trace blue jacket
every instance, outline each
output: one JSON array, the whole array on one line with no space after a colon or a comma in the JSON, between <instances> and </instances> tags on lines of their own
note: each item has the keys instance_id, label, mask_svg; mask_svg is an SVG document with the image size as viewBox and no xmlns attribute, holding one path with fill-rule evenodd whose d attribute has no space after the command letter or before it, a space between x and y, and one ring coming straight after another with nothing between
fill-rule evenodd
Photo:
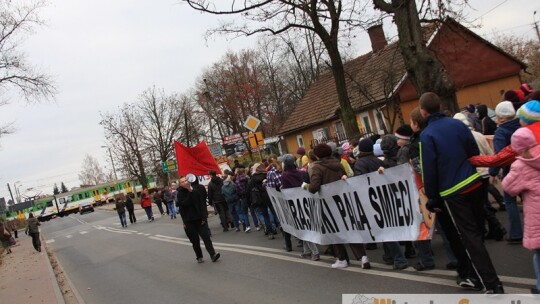
<instances>
[{"instance_id":1,"label":"blue jacket","mask_svg":"<svg viewBox=\"0 0 540 304\"><path fill-rule=\"evenodd\" d=\"M493 140L493 144L495 153L501 152L500 151L511 143L511 137L515 131L521 127L519 121L519 117L510 121L505 122L499 125L494 134ZM501 168L490 168L488 173L492 176L496 176ZM503 177L510 171L510 166L508 166L503 168Z\"/></svg>"},{"instance_id":2,"label":"blue jacket","mask_svg":"<svg viewBox=\"0 0 540 304\"><path fill-rule=\"evenodd\" d=\"M448 198L457 195L479 180L480 176L474 167L469 163L468 158L479 154L479 149L473 136L471 131L461 121L447 117L441 113L434 113L429 116L427 120L427 127L420 133L420 151L422 174L426 194L430 199L443 198Z\"/></svg>"}]
</instances>

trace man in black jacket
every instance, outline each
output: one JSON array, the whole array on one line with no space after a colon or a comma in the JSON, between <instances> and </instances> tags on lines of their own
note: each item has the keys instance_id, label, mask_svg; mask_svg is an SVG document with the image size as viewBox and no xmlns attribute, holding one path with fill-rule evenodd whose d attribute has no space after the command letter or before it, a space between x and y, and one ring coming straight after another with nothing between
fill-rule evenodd
<instances>
[{"instance_id":1,"label":"man in black jacket","mask_svg":"<svg viewBox=\"0 0 540 304\"><path fill-rule=\"evenodd\" d=\"M220 253L215 252L210 236L210 232L206 224L207 220L207 214L204 209L205 204L203 195L198 188L193 188L191 184L187 181L186 177L180 177L180 186L177 192L177 200L180 206L180 212L184 225L184 229L192 245L196 255L197 263L203 263L203 256L200 244L200 239L201 237L207 250L210 255L213 262L216 262L220 257Z\"/></svg>"},{"instance_id":2,"label":"man in black jacket","mask_svg":"<svg viewBox=\"0 0 540 304\"><path fill-rule=\"evenodd\" d=\"M134 211L134 205L130 194L129 192L126 196L125 202L125 206L127 210L129 215L129 219L131 224L136 223L137 220L136 219Z\"/></svg>"}]
</instances>

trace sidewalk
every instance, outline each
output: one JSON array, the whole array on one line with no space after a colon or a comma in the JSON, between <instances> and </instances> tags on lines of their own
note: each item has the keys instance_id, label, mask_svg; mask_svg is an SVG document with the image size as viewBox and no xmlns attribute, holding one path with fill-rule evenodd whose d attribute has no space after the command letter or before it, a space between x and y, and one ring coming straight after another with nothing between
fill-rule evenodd
<instances>
[{"instance_id":1,"label":"sidewalk","mask_svg":"<svg viewBox=\"0 0 540 304\"><path fill-rule=\"evenodd\" d=\"M16 245L12 247L12 253L8 255L2 252L2 265L0 265L0 297L3 303L26 303L30 304L35 303L65 303L43 243L41 254L34 250L31 237L25 235L23 231L19 231L19 237Z\"/></svg>"}]
</instances>

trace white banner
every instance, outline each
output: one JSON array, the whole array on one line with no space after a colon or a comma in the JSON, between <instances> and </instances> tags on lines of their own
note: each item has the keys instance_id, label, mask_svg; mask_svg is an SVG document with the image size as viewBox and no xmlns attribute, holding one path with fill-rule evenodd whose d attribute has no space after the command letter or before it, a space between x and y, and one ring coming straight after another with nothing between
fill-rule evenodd
<instances>
[{"instance_id":1,"label":"white banner","mask_svg":"<svg viewBox=\"0 0 540 304\"><path fill-rule=\"evenodd\" d=\"M320 244L359 243L366 243L392 241L410 241L418 239L422 217L419 207L419 197L411 168L407 163L390 169L386 169L384 174L374 173L354 177L324 185L318 193L313 194L301 188L283 189L280 193L271 187L267 189L281 224L284 230L300 239Z\"/></svg>"}]
</instances>

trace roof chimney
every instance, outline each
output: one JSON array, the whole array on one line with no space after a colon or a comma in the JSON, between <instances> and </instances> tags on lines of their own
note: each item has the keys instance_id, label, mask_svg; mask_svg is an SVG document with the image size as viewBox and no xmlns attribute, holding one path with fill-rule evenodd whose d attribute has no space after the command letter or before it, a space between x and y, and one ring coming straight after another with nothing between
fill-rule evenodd
<instances>
[{"instance_id":1,"label":"roof chimney","mask_svg":"<svg viewBox=\"0 0 540 304\"><path fill-rule=\"evenodd\" d=\"M387 40L386 40L382 24L378 24L380 25L375 25L369 28L368 27L368 32L370 39L372 47L373 52L375 53L384 48L387 44Z\"/></svg>"}]
</instances>

